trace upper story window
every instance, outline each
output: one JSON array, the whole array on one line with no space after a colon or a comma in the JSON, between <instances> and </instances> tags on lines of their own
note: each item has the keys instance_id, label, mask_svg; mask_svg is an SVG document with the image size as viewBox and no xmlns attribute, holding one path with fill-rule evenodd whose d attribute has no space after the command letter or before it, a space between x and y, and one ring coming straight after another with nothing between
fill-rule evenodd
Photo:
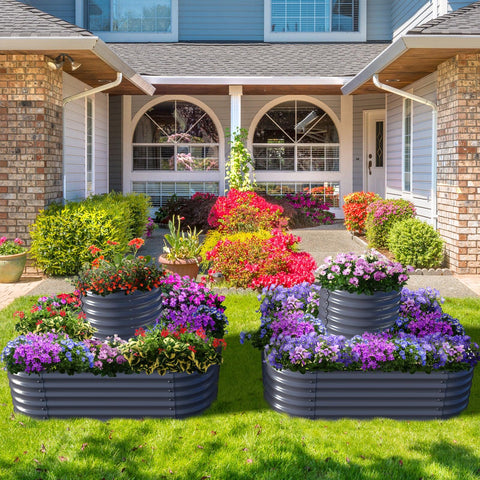
<instances>
[{"instance_id":1,"label":"upper story window","mask_svg":"<svg viewBox=\"0 0 480 480\"><path fill-rule=\"evenodd\" d=\"M91 31L97 33L106 41L149 41L156 40L160 41L177 40L178 34L178 0L86 0L86 10L87 28Z\"/></svg>"},{"instance_id":2,"label":"upper story window","mask_svg":"<svg viewBox=\"0 0 480 480\"><path fill-rule=\"evenodd\" d=\"M366 21L365 16L366 0L265 0L265 41L364 41L366 37Z\"/></svg>"}]
</instances>

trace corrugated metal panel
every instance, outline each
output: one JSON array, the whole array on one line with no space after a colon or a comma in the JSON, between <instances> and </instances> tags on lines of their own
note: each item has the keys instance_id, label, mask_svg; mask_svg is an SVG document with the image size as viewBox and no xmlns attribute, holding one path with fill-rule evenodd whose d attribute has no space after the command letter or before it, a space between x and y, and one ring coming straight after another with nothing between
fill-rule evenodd
<instances>
[{"instance_id":1,"label":"corrugated metal panel","mask_svg":"<svg viewBox=\"0 0 480 480\"><path fill-rule=\"evenodd\" d=\"M119 374L115 377L102 377L84 373L71 376L59 373L48 373L27 375L22 373L8 375L14 407L15 411L38 419L84 417L100 419L119 418L182 418L198 415L208 408L217 397L219 366L211 366L205 374L170 373L163 376L155 374Z\"/></svg>"},{"instance_id":2,"label":"corrugated metal panel","mask_svg":"<svg viewBox=\"0 0 480 480\"><path fill-rule=\"evenodd\" d=\"M75 18L75 0L64 0L60 1L56 0L20 0L24 3L32 6L50 14L74 24L76 23Z\"/></svg>"},{"instance_id":3,"label":"corrugated metal panel","mask_svg":"<svg viewBox=\"0 0 480 480\"><path fill-rule=\"evenodd\" d=\"M391 0L368 0L367 5L367 40L371 41L392 40L392 21L391 14L392 16Z\"/></svg>"},{"instance_id":4,"label":"corrugated metal panel","mask_svg":"<svg viewBox=\"0 0 480 480\"><path fill-rule=\"evenodd\" d=\"M291 415L313 419L359 418L386 417L396 419L423 419L448 418L457 415L467 407L474 370L455 372L433 372L429 374L422 372L417 372L413 374L400 372L308 372L303 374L286 370L278 371L264 363L263 368L264 396L266 400L274 410Z\"/></svg>"},{"instance_id":5,"label":"corrugated metal panel","mask_svg":"<svg viewBox=\"0 0 480 480\"><path fill-rule=\"evenodd\" d=\"M252 0L205 0L201 1L195 0L181 0L179 4L179 41L263 41L264 33L264 1Z\"/></svg>"}]
</instances>

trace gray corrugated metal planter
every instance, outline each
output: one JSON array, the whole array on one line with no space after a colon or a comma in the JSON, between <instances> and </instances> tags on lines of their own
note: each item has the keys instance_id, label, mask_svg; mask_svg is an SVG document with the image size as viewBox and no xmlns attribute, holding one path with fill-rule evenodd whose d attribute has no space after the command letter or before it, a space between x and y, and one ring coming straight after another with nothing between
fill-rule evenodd
<instances>
[{"instance_id":1,"label":"gray corrugated metal planter","mask_svg":"<svg viewBox=\"0 0 480 480\"><path fill-rule=\"evenodd\" d=\"M153 290L144 292L138 290L126 296L123 292L117 292L104 296L89 293L81 298L83 311L86 315L86 319L97 329L96 337L103 339L108 336L112 336L116 334L122 338L127 339L134 336L136 329L150 325L158 318L162 310L161 295L161 289L159 288Z\"/></svg>"},{"instance_id":2,"label":"gray corrugated metal planter","mask_svg":"<svg viewBox=\"0 0 480 480\"><path fill-rule=\"evenodd\" d=\"M386 292L376 292L372 295L360 294L338 290L330 291L322 288L321 293L322 299L319 316L325 323L328 334L342 335L348 338L368 332L378 332L386 330L394 324L398 316L401 295L400 291Z\"/></svg>"},{"instance_id":3,"label":"gray corrugated metal planter","mask_svg":"<svg viewBox=\"0 0 480 480\"><path fill-rule=\"evenodd\" d=\"M424 420L439 418L447 418L457 415L467 407L473 375L473 370L454 372L439 371L428 374L424 372L407 373L374 371L370 372L351 372L345 371L333 372L308 372L304 374L287 370L278 371L264 361L263 369L264 397L274 410L294 416L312 419L362 418L385 417L396 419Z\"/></svg>"},{"instance_id":4,"label":"gray corrugated metal planter","mask_svg":"<svg viewBox=\"0 0 480 480\"><path fill-rule=\"evenodd\" d=\"M198 415L208 408L217 397L219 370L219 365L210 367L205 374L172 373L161 376L157 374L119 374L115 377L103 377L85 373L70 376L66 374L56 373L29 374L21 373L8 375L13 403L15 411L37 419L87 417L99 419L120 418L182 418Z\"/></svg>"}]
</instances>

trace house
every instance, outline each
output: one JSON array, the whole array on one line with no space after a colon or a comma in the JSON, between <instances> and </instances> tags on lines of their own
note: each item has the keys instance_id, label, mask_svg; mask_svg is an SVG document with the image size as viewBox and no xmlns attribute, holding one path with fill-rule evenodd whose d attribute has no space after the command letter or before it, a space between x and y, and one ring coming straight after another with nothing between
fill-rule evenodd
<instances>
[{"instance_id":1,"label":"house","mask_svg":"<svg viewBox=\"0 0 480 480\"><path fill-rule=\"evenodd\" d=\"M333 205L333 211L341 217L342 196L356 190L372 190L391 198L407 198L415 203L420 217L433 224L445 238L450 268L459 273L480 274L480 102L480 2L452 0L136 0L66 0L58 3L50 0L0 0L0 121L3 128L0 132L0 234L25 236L38 210L55 201L72 200L111 190L143 192L151 196L156 207L174 193L186 197L197 191L224 193L225 162L228 155L228 136L239 127L248 128L248 147L253 153L258 187L272 195L312 188Z\"/></svg>"}]
</instances>

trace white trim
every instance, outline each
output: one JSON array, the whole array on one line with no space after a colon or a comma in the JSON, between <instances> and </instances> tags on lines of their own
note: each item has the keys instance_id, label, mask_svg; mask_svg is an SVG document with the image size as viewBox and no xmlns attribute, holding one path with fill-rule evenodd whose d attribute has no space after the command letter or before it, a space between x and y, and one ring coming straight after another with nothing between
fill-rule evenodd
<instances>
[{"instance_id":1,"label":"white trim","mask_svg":"<svg viewBox=\"0 0 480 480\"><path fill-rule=\"evenodd\" d=\"M367 38L367 0L359 0L359 32L271 32L271 0L264 0L264 42L343 42L365 42Z\"/></svg>"},{"instance_id":2,"label":"white trim","mask_svg":"<svg viewBox=\"0 0 480 480\"><path fill-rule=\"evenodd\" d=\"M94 31L93 33L107 42L178 42L178 33L179 35L178 22L179 17L178 10L178 0L171 0L171 32L126 32ZM77 4L81 0L76 0Z\"/></svg>"},{"instance_id":3,"label":"white trim","mask_svg":"<svg viewBox=\"0 0 480 480\"><path fill-rule=\"evenodd\" d=\"M242 86L234 85L229 86L230 104L230 140L233 142L235 134L241 127L241 104L242 100L243 90Z\"/></svg>"},{"instance_id":4,"label":"white trim","mask_svg":"<svg viewBox=\"0 0 480 480\"><path fill-rule=\"evenodd\" d=\"M218 117L212 108L200 100L195 97L186 95L164 95L155 97L140 108L132 118L131 101L131 96L128 97L129 101L127 108L128 111L124 111L123 124L124 125L122 134L123 140L123 189L124 193L130 192L134 181L149 181L200 182L205 181L218 182L220 192L225 191L225 135L223 127ZM137 124L146 111L158 104L174 100L189 102L203 109L212 120L217 130L219 138L219 167L218 171L200 172L194 172L195 178L189 178L184 175L189 172L181 171L155 171L155 175L161 175L161 178L153 178L152 171L133 171L133 135ZM126 100L124 96L124 106Z\"/></svg>"},{"instance_id":5,"label":"white trim","mask_svg":"<svg viewBox=\"0 0 480 480\"><path fill-rule=\"evenodd\" d=\"M339 131L340 153L339 204L340 209L343 204L343 196L353 191L353 96L343 96L340 98L341 102L341 113L342 127Z\"/></svg>"},{"instance_id":6,"label":"white trim","mask_svg":"<svg viewBox=\"0 0 480 480\"><path fill-rule=\"evenodd\" d=\"M308 76L158 76L142 75L142 78L146 80L153 85L189 85L193 84L210 85L316 85L335 85L342 86L348 83L353 77L330 77Z\"/></svg>"}]
</instances>

